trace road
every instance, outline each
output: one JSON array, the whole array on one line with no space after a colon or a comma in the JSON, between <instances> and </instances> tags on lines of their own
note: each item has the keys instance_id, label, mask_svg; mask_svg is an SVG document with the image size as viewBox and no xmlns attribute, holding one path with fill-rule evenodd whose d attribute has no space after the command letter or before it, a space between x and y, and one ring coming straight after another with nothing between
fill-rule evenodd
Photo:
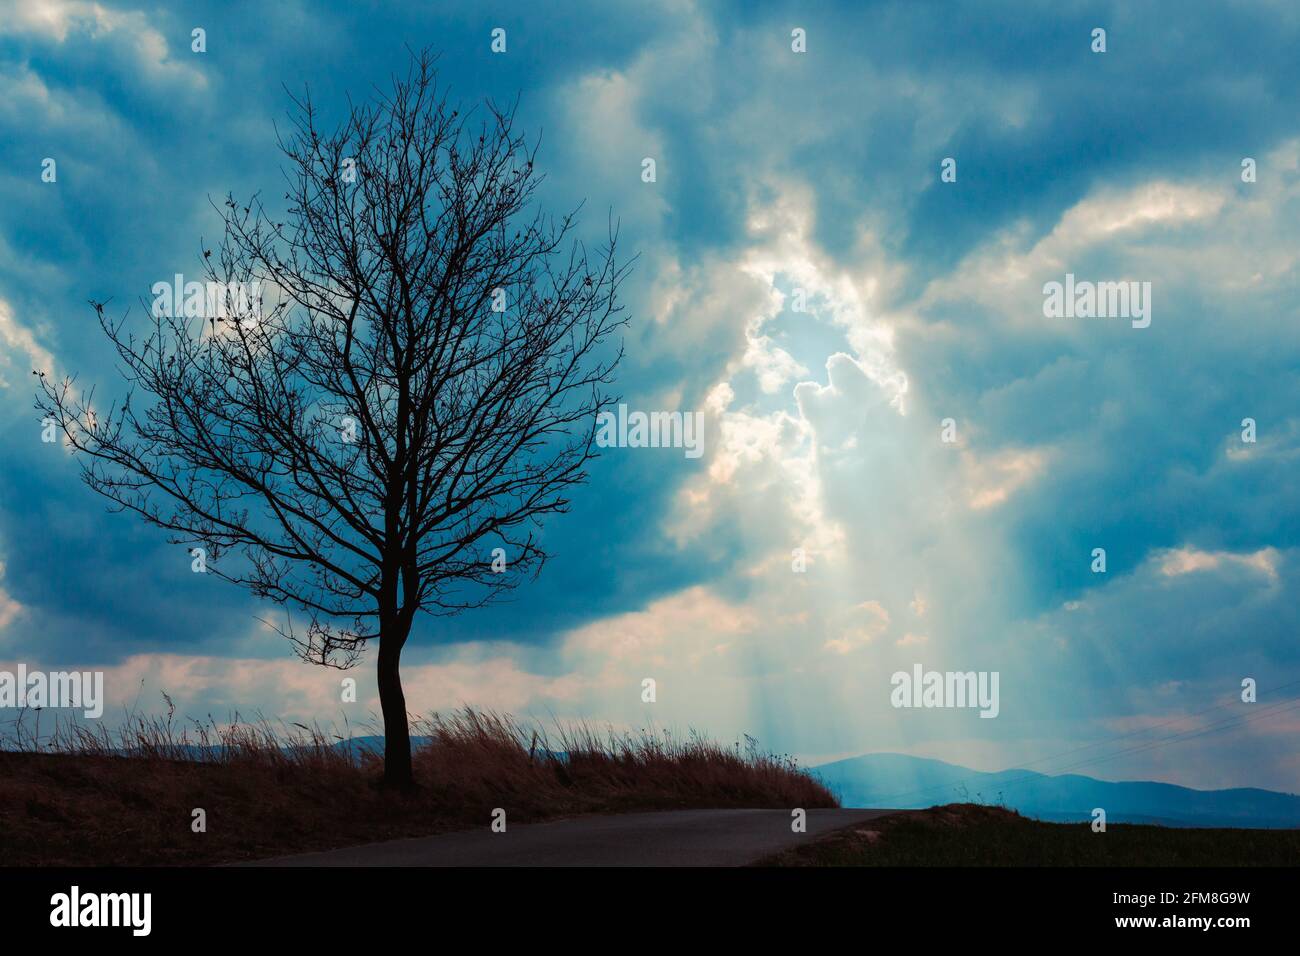
<instances>
[{"instance_id":1,"label":"road","mask_svg":"<svg viewBox=\"0 0 1300 956\"><path fill-rule=\"evenodd\" d=\"M508 825L505 833L492 833L489 827L420 838L397 840L319 852L274 858L244 865L263 866L501 866L740 866L830 832L897 811L862 809L809 809L805 834L791 832L791 812L784 810L731 809L703 809L583 817L526 825Z\"/></svg>"}]
</instances>

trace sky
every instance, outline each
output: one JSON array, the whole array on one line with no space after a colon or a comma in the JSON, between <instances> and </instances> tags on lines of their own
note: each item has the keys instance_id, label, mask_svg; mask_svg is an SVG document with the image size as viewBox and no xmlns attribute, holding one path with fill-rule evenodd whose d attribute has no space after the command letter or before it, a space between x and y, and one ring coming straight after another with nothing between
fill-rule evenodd
<instances>
[{"instance_id":1,"label":"sky","mask_svg":"<svg viewBox=\"0 0 1300 956\"><path fill-rule=\"evenodd\" d=\"M284 616L213 576L193 574L188 553L133 517L108 512L61 445L42 443L32 369L112 390L121 379L88 300L138 303L154 283L200 267L204 239L219 235L214 200L280 193L276 128L303 87L332 115L405 71L408 47L438 50L440 79L465 106L519 98L518 124L540 137L541 204L558 212L584 201L582 235L598 239L614 216L625 252L639 256L622 296L630 317L617 389L630 409L701 412L705 452L695 459L674 448L605 448L567 514L546 521L547 568L507 603L452 618L422 618L402 658L408 706L422 713L470 704L538 717L742 739L812 762L879 750L935 757L982 770L1055 769L1114 753L1079 772L1101 777L1300 791L1299 712L1275 706L1300 697L1300 410L1300 274L1300 9L1290 3L639 3L157 4L0 0L0 667L104 670L110 722L129 708L161 710L165 691L183 715L247 715L358 726L378 712L371 655L356 670L358 702L342 703L339 672L305 665L262 619ZM999 673L1000 712L893 707L891 674L924 670ZM1045 283L1079 280L1149 283L1150 322L1044 314ZM1257 682L1257 702L1240 700L1245 678ZM1185 742L1142 746L1183 731Z\"/></svg>"}]
</instances>

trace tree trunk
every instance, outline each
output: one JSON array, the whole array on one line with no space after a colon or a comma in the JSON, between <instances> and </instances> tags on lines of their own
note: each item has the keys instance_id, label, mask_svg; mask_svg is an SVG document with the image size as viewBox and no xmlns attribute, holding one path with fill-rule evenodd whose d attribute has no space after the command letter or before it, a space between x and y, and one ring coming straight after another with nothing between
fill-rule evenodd
<instances>
[{"instance_id":1,"label":"tree trunk","mask_svg":"<svg viewBox=\"0 0 1300 956\"><path fill-rule=\"evenodd\" d=\"M383 628L379 641L377 681L384 724L385 751L383 784L386 788L402 790L414 789L408 719L399 670L401 652L409 632L409 625L405 628L392 621L392 626Z\"/></svg>"}]
</instances>

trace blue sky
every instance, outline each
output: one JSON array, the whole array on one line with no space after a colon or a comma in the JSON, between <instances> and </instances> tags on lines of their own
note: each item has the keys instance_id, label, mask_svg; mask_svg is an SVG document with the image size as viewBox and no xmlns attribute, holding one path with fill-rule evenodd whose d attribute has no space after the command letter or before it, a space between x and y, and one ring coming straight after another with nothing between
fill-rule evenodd
<instances>
[{"instance_id":1,"label":"blue sky","mask_svg":"<svg viewBox=\"0 0 1300 956\"><path fill-rule=\"evenodd\" d=\"M703 411L706 454L695 460L669 449L607 449L569 513L545 527L553 561L510 605L423 623L404 656L408 702L418 711L475 703L525 713L756 738L807 760L889 749L995 770L1161 724L1139 741L1249 713L1237 698L1242 678L1258 680L1261 707L1295 696L1299 678L1300 534L1300 324L1296 323L1300 218L1300 13L1293 4L688 3L138 4L0 0L0 663L106 669L110 701L154 707L165 689L187 714L250 713L356 722L377 709L369 666L356 671L362 700L342 705L337 672L308 667L257 620L271 611L212 576L192 575L188 555L130 517L108 514L59 447L41 443L29 372L38 366L113 390L117 374L87 299L132 303L175 272L198 271L201 241L219 231L209 198L278 193L275 127L304 83L328 112L404 70L407 44L441 50L441 78L462 102L520 97L520 124L540 133L545 205L558 211L586 199L585 232L599 237L612 209L638 262L625 294L632 320L618 389L632 408ZM1300 787L1296 713L1278 712L1232 730L1117 758L1084 772L1210 786ZM892 709L889 676L910 667L1000 672L1001 714ZM1044 318L1042 285L1065 277L1152 283L1152 321ZM506 53L490 52L492 28L506 29ZM957 159L957 182L940 181L943 158ZM1091 52L1093 28L1107 29L1107 52ZM207 52L190 52L193 28L206 30ZM57 182L41 182L43 158L57 160ZM657 702L641 702L643 678L657 680ZM1258 442L1240 440L1245 417L1257 420ZM1089 570L1097 547L1107 549L1106 574ZM791 51L792 29L806 30L807 52ZM641 181L643 158L656 159L657 181ZM942 419L955 420L956 442L940 441ZM1256 182L1241 181L1244 157L1256 160ZM806 551L806 572L791 571L793 549Z\"/></svg>"}]
</instances>

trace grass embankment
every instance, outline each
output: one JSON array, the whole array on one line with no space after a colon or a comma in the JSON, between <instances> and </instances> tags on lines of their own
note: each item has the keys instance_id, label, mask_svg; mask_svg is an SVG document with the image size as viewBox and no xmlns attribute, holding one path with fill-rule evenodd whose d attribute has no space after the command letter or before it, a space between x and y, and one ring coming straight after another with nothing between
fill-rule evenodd
<instances>
[{"instance_id":1,"label":"grass embankment","mask_svg":"<svg viewBox=\"0 0 1300 956\"><path fill-rule=\"evenodd\" d=\"M468 709L420 722L412 732L426 738L413 754L418 791L406 796L377 788L381 762L369 754L351 755L320 731L300 726L288 735L263 722L226 727L196 722L181 730L168 718L133 718L115 733L72 726L39 744L19 733L0 742L0 862L4 865L171 865L227 862L489 825L493 808L505 808L510 824L577 814L700 807L835 807L831 793L789 759L723 746L693 735L679 742L667 734L596 732L584 725L557 728L554 741L539 728L502 716ZM192 832L193 810L206 812L206 832Z\"/></svg>"},{"instance_id":2,"label":"grass embankment","mask_svg":"<svg viewBox=\"0 0 1300 956\"><path fill-rule=\"evenodd\" d=\"M1089 824L1040 823L1003 808L969 804L956 804L924 810L902 812L835 833L821 840L768 858L760 865L783 866L1292 866L1300 864L1300 830L1209 829L1171 828L1150 825L1110 824L1104 833L1094 833Z\"/></svg>"}]
</instances>

